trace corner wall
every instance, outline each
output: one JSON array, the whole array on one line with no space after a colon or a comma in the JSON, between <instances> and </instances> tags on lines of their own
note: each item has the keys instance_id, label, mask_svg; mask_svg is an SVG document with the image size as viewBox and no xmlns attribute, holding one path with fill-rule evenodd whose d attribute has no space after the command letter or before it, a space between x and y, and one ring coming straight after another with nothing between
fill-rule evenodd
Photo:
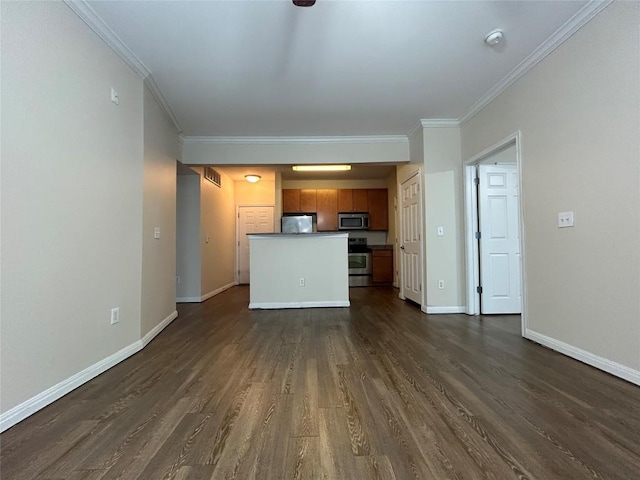
<instances>
[{"instance_id":1,"label":"corner wall","mask_svg":"<svg viewBox=\"0 0 640 480\"><path fill-rule=\"evenodd\" d=\"M143 185L142 281L141 304L141 336L145 335L166 319L177 316L176 305L176 181L177 160L180 150L176 130L168 115L162 110L149 90L145 86L144 91L144 162ZM154 238L154 230L157 226L160 230L160 239Z\"/></svg>"},{"instance_id":2,"label":"corner wall","mask_svg":"<svg viewBox=\"0 0 640 480\"><path fill-rule=\"evenodd\" d=\"M423 129L424 145L425 197L426 241L426 305L427 313L461 313L465 312L466 294L464 244L463 202L461 148L460 128L427 128ZM437 227L443 227L444 236L437 236ZM439 280L444 281L444 289L438 289Z\"/></svg>"},{"instance_id":3,"label":"corner wall","mask_svg":"<svg viewBox=\"0 0 640 480\"><path fill-rule=\"evenodd\" d=\"M200 249L201 255L201 294L204 300L234 285L236 280L236 246L235 231L236 227L234 189L234 183L228 176L221 172L221 181L222 187L218 187L203 177L203 168L195 168L200 173L201 211L200 223L201 227Z\"/></svg>"},{"instance_id":4,"label":"corner wall","mask_svg":"<svg viewBox=\"0 0 640 480\"><path fill-rule=\"evenodd\" d=\"M525 272L527 337L640 384L640 381L640 146L640 3L615 1L462 127L463 158L468 159L518 130L522 132L522 184L525 236ZM575 211L575 227L557 229L557 214L564 211Z\"/></svg>"}]
</instances>

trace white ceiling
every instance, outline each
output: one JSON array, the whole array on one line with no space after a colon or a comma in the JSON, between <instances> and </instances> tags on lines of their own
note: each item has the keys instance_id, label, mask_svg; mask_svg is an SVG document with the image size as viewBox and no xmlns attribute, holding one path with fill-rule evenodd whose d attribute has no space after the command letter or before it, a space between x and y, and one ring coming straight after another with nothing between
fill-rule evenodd
<instances>
[{"instance_id":1,"label":"white ceiling","mask_svg":"<svg viewBox=\"0 0 640 480\"><path fill-rule=\"evenodd\" d=\"M289 0L176 1L109 1L87 1L107 27L151 73L151 77L185 136L326 136L405 135L422 119L459 119L469 113L480 100L587 4L583 1L354 1L320 0L311 8L295 8ZM497 27L505 32L504 42L493 49L483 42L486 34Z\"/></svg>"}]
</instances>

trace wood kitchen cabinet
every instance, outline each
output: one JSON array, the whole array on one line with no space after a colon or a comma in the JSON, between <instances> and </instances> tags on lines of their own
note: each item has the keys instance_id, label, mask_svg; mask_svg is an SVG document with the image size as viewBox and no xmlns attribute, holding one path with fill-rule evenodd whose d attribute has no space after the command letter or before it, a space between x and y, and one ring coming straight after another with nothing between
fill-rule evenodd
<instances>
[{"instance_id":1,"label":"wood kitchen cabinet","mask_svg":"<svg viewBox=\"0 0 640 480\"><path fill-rule=\"evenodd\" d=\"M367 189L368 208L370 224L370 230L375 230L388 231L388 197L386 189Z\"/></svg>"},{"instance_id":2,"label":"wood kitchen cabinet","mask_svg":"<svg viewBox=\"0 0 640 480\"><path fill-rule=\"evenodd\" d=\"M338 212L368 212L368 198L367 189L338 189Z\"/></svg>"},{"instance_id":3,"label":"wood kitchen cabinet","mask_svg":"<svg viewBox=\"0 0 640 480\"><path fill-rule=\"evenodd\" d=\"M317 231L338 231L338 190L334 189L317 189L316 192L317 218Z\"/></svg>"},{"instance_id":4,"label":"wood kitchen cabinet","mask_svg":"<svg viewBox=\"0 0 640 480\"><path fill-rule=\"evenodd\" d=\"M300 213L300 189L283 189L282 194L283 199L283 203L282 207L283 213Z\"/></svg>"},{"instance_id":5,"label":"wood kitchen cabinet","mask_svg":"<svg viewBox=\"0 0 640 480\"><path fill-rule=\"evenodd\" d=\"M313 213L317 211L316 189L283 189L283 213Z\"/></svg>"},{"instance_id":6,"label":"wood kitchen cabinet","mask_svg":"<svg viewBox=\"0 0 640 480\"><path fill-rule=\"evenodd\" d=\"M393 255L393 249L385 249L383 250L372 250L372 279L373 283L393 283L394 278Z\"/></svg>"}]
</instances>

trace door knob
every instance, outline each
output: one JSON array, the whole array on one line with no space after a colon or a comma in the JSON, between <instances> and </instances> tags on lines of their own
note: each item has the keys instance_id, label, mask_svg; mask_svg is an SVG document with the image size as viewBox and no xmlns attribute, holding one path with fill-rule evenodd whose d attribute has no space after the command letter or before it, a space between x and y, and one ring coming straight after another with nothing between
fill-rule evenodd
<instances>
[{"instance_id":1,"label":"door knob","mask_svg":"<svg viewBox=\"0 0 640 480\"><path fill-rule=\"evenodd\" d=\"M403 250L406 248L403 246L399 247Z\"/></svg>"}]
</instances>

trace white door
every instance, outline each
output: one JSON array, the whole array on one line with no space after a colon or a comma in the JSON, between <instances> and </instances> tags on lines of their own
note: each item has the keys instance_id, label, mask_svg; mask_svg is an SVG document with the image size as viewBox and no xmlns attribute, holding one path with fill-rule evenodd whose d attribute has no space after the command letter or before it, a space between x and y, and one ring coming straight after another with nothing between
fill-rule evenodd
<instances>
[{"instance_id":1,"label":"white door","mask_svg":"<svg viewBox=\"0 0 640 480\"><path fill-rule=\"evenodd\" d=\"M481 313L486 314L511 313L521 313L520 258L518 182L516 165L478 165L478 190L480 241L480 277L482 290L481 301Z\"/></svg>"},{"instance_id":2,"label":"white door","mask_svg":"<svg viewBox=\"0 0 640 480\"><path fill-rule=\"evenodd\" d=\"M238 249L238 284L248 284L250 280L250 254L248 233L274 233L274 206L239 206L237 215Z\"/></svg>"},{"instance_id":3,"label":"white door","mask_svg":"<svg viewBox=\"0 0 640 480\"><path fill-rule=\"evenodd\" d=\"M400 239L401 289L401 297L409 299L421 305L421 280L422 276L421 269L422 262L421 260L420 245L422 224L421 219L420 188L420 173L416 174L401 184L401 226Z\"/></svg>"}]
</instances>

